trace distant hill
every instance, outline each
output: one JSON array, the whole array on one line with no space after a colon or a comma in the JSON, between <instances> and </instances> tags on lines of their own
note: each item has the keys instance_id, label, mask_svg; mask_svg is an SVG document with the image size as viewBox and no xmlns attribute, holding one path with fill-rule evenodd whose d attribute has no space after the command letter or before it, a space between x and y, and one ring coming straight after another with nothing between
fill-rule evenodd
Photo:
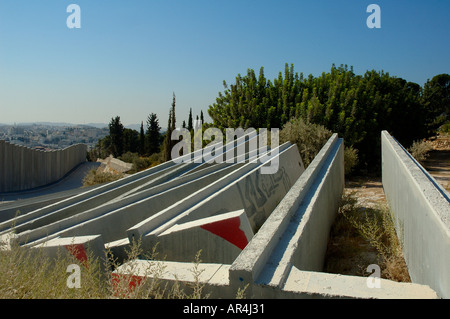
<instances>
[{"instance_id":1,"label":"distant hill","mask_svg":"<svg viewBox=\"0 0 450 319\"><path fill-rule=\"evenodd\" d=\"M95 127L98 128L107 128L108 126L108 124L102 123L88 123L83 125Z\"/></svg>"}]
</instances>

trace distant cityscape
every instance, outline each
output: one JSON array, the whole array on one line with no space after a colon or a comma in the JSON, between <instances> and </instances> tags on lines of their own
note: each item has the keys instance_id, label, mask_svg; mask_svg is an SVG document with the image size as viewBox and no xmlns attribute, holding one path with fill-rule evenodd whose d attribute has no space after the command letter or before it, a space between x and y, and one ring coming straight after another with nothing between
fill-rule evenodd
<instances>
[{"instance_id":1,"label":"distant cityscape","mask_svg":"<svg viewBox=\"0 0 450 319\"><path fill-rule=\"evenodd\" d=\"M36 149L49 150L62 149L78 143L82 143L87 145L89 149L94 148L98 140L108 135L109 131L107 124L99 124L77 125L65 123L23 123L11 125L5 124L0 124L0 140L5 140L13 144L20 145Z\"/></svg>"}]
</instances>

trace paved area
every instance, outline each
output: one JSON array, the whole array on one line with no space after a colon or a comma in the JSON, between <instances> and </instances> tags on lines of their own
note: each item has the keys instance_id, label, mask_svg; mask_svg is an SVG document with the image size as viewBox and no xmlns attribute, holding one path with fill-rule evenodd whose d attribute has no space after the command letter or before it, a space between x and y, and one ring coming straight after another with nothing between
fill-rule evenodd
<instances>
[{"instance_id":1,"label":"paved area","mask_svg":"<svg viewBox=\"0 0 450 319\"><path fill-rule=\"evenodd\" d=\"M0 204L18 200L21 199L28 199L41 196L55 194L61 192L63 192L82 189L81 188L83 184L83 179L86 174L92 169L97 169L101 163L87 162L80 165L73 171L66 176L60 181L50 185L27 191L12 193L0 194Z\"/></svg>"}]
</instances>

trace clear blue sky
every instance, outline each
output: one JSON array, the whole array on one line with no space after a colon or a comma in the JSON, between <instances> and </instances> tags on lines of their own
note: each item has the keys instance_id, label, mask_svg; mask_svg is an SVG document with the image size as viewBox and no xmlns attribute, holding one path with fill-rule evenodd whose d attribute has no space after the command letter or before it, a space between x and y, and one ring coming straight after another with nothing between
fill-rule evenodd
<instances>
[{"instance_id":1,"label":"clear blue sky","mask_svg":"<svg viewBox=\"0 0 450 319\"><path fill-rule=\"evenodd\" d=\"M196 116L202 109L206 116L208 106L214 103L219 91L223 91L223 80L232 83L238 73L245 74L249 67L258 72L263 65L267 79L275 78L286 62L294 64L295 71L317 76L330 70L332 63L353 66L356 74L363 74L367 70L381 70L421 85L437 74L450 73L450 1L446 0L368 0L309 0L269 0L127 0L38 0L0 0L0 123L45 121L79 123L100 122L106 123L118 114L124 124L141 123L151 111L157 114L163 127L167 126L167 117L174 91L177 99L177 125L187 118L190 107ZM367 6L373 2L381 7L381 29L370 29L366 26ZM81 29L68 29L66 7L73 2L81 7Z\"/></svg>"}]
</instances>

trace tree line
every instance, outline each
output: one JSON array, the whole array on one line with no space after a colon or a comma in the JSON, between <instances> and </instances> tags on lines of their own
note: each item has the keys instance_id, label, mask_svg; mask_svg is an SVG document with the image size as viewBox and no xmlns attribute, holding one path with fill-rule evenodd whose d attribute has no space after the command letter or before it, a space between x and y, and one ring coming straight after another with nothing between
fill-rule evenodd
<instances>
[{"instance_id":1,"label":"tree line","mask_svg":"<svg viewBox=\"0 0 450 319\"><path fill-rule=\"evenodd\" d=\"M213 123L205 123L203 113L195 118L203 123L202 129L213 126L220 129L231 128L281 128L294 119L302 119L304 122L322 126L344 138L345 145L358 150L359 162L362 168L379 167L381 155L381 130L388 130L403 146L408 147L415 141L435 134L438 128L449 123L450 105L450 74L438 74L422 86L391 75L383 71L368 70L362 75L355 74L352 67L345 65L337 67L333 64L330 71L315 77L311 74L306 77L301 73L294 72L294 65L285 64L284 72L279 72L278 77L272 80L266 78L261 66L258 77L253 69L248 69L245 76L238 74L234 84L229 85L224 81L224 92L219 92L215 103L208 106L208 113L212 119ZM136 153L140 156L153 156L157 154L161 161L169 160L172 147L177 141L170 140L171 134L176 127L176 98L174 92L167 125L167 131L162 134L158 116L154 113L149 113L145 125L141 122L140 132L126 128L121 124L119 116L112 118L109 124L109 135L99 141L96 150L98 157L105 157L111 154L118 158L126 152ZM183 120L181 126L193 132L195 127L194 119L190 108L188 121Z\"/></svg>"},{"instance_id":2,"label":"tree line","mask_svg":"<svg viewBox=\"0 0 450 319\"><path fill-rule=\"evenodd\" d=\"M209 106L208 112L216 127L222 128L227 127L281 128L293 118L301 118L307 122L321 125L344 138L346 145L357 149L360 156L360 163L365 166L379 166L380 162L381 145L380 130L387 130L406 147L416 140L435 134L437 129L448 121L450 110L450 74L441 74L436 76L422 87L416 83L409 82L401 78L391 76L383 71L368 71L363 75L356 75L351 67L344 65L337 67L333 64L329 72L323 72L318 78L311 75L304 77L303 73L294 73L294 66L286 64L284 72L279 72L278 77L271 81L266 78L262 66L258 76L249 68L245 76L237 75L234 84L229 85L224 81L224 92L220 92L215 103Z\"/></svg>"},{"instance_id":3,"label":"tree line","mask_svg":"<svg viewBox=\"0 0 450 319\"><path fill-rule=\"evenodd\" d=\"M173 92L173 98L169 113L167 128L166 132L161 132L161 128L158 117L156 113L150 113L146 120L145 126L142 120L139 132L133 129L125 128L121 121L120 116L112 117L108 125L109 134L98 141L95 148L90 152L90 158L94 160L112 155L117 158L124 157L124 154L131 153L137 155L133 157L127 156L126 159L132 159L137 156L142 157L151 157L155 161L163 162L170 159L170 153L173 146L177 141L170 140L171 134L176 128L176 96ZM188 129L193 133L195 126L191 107L189 114L188 123L183 119L182 127ZM199 118L198 114L195 120L204 122L204 116L202 110Z\"/></svg>"}]
</instances>

